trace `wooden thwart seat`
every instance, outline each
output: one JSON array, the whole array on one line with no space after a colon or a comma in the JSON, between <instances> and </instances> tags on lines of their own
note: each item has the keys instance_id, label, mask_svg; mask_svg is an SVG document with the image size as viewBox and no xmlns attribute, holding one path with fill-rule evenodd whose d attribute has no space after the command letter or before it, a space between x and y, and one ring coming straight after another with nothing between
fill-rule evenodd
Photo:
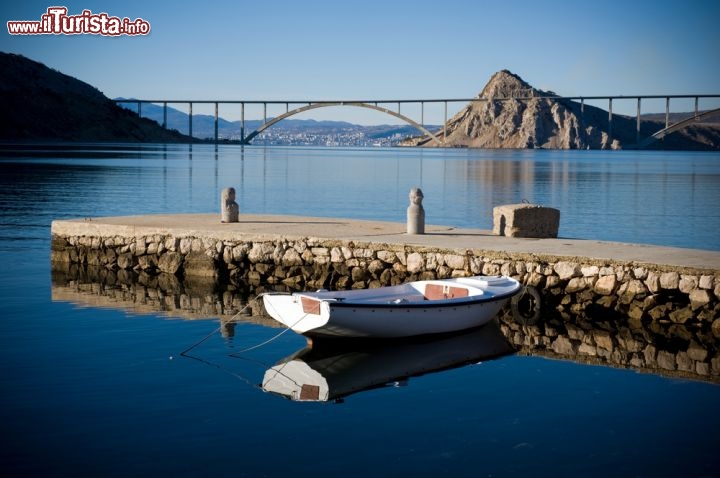
<instances>
[{"instance_id":1,"label":"wooden thwart seat","mask_svg":"<svg viewBox=\"0 0 720 478\"><path fill-rule=\"evenodd\" d=\"M436 300L451 299L465 297L469 295L468 289L461 287L457 287L435 284L426 284L424 297L425 296L426 300Z\"/></svg>"}]
</instances>

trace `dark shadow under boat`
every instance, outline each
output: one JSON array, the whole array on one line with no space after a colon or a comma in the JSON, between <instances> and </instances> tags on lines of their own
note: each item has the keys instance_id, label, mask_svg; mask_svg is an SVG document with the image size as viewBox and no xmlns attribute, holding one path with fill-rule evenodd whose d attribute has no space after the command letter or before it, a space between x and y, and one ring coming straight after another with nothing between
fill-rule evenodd
<instances>
[{"instance_id":1,"label":"dark shadow under boat","mask_svg":"<svg viewBox=\"0 0 720 478\"><path fill-rule=\"evenodd\" d=\"M311 345L282 360L265 372L262 384L262 389L298 401L325 401L340 400L351 394L406 382L409 378L458 367L510 354L514 351L501 332L495 320L481 327L460 333L420 337L400 340L338 339L314 340Z\"/></svg>"}]
</instances>

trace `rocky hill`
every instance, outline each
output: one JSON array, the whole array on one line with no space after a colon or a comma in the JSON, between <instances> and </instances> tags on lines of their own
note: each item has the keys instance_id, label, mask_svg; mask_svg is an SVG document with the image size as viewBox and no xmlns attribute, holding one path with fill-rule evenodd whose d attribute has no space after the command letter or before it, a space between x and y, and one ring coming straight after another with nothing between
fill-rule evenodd
<instances>
[{"instance_id":1,"label":"rocky hill","mask_svg":"<svg viewBox=\"0 0 720 478\"><path fill-rule=\"evenodd\" d=\"M49 68L42 64L18 55L0 52L0 141L93 141L186 142L189 138L174 131L168 131L153 121L141 118L137 114L117 105L95 88L88 84Z\"/></svg>"},{"instance_id":2,"label":"rocky hill","mask_svg":"<svg viewBox=\"0 0 720 478\"><path fill-rule=\"evenodd\" d=\"M603 149L615 149L632 148L636 143L636 118L613 114L612 131L610 136L608 112L600 108L565 99L558 98L554 93L536 89L511 72L503 70L493 76L477 97L488 100L471 102L447 122L445 146L456 147L491 148ZM714 150L720 149L720 126L706 122L690 126L667 136L663 141L654 143L651 147L659 149ZM659 131L665 124L659 121L647 120L641 122L641 139ZM403 142L404 146L436 146L426 137L417 137ZM443 132L442 128L439 132L441 139Z\"/></svg>"}]
</instances>

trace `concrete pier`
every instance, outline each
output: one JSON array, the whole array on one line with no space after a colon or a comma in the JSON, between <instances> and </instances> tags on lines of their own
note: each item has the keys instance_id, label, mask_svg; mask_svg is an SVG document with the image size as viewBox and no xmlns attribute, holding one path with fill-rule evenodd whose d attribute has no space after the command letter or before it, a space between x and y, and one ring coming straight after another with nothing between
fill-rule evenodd
<instances>
[{"instance_id":1,"label":"concrete pier","mask_svg":"<svg viewBox=\"0 0 720 478\"><path fill-rule=\"evenodd\" d=\"M220 278L269 287L283 286L292 289L335 288L339 289L377 287L418 279L501 274L516 278L539 294L544 313L567 318L580 314L598 317L616 316L634 320L695 324L720 333L720 252L574 239L532 239L495 236L491 231L428 225L422 235L408 235L404 223L290 216L239 215L238 222L220 224L216 214L178 214L75 219L53 221L51 258L53 269L93 266L115 271L130 270L153 274Z\"/></svg>"}]
</instances>

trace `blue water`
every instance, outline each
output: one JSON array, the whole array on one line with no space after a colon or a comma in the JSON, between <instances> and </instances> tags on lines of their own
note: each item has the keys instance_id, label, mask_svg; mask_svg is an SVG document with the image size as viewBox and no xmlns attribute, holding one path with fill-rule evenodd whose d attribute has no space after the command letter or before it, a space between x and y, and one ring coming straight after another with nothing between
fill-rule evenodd
<instances>
[{"instance_id":1,"label":"blue water","mask_svg":"<svg viewBox=\"0 0 720 478\"><path fill-rule=\"evenodd\" d=\"M295 214L403 221L410 187L421 186L428 223L491 229L493 205L526 200L560 208L562 236L647 243L720 250L720 153L599 152L272 148L227 146L73 146L0 149L0 449L2 476L720 476L718 385L564 361L514 355L410 379L406 386L381 388L354 394L339 403L299 403L259 390L265 368L303 348L306 341L290 333L234 359L229 354L273 338L279 329L239 322L232 338L214 334L218 320L173 320L159 314L136 314L120 308L99 308L52 300L49 257L51 220L59 218L131 214L217 211L221 189L234 185L242 212ZM180 352L209 335L193 352L211 364L180 356Z\"/></svg>"}]
</instances>

